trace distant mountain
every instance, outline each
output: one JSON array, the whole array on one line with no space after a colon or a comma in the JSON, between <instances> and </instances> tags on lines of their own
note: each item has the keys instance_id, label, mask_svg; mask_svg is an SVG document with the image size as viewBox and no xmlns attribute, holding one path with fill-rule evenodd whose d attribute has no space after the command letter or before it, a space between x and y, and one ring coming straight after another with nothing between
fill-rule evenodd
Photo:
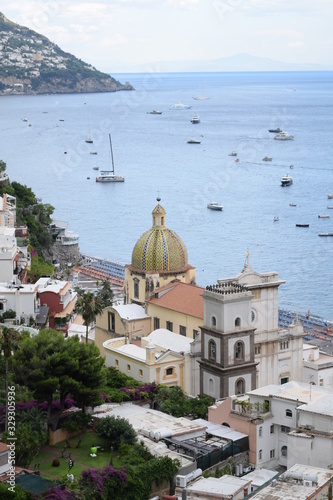
<instances>
[{"instance_id":1,"label":"distant mountain","mask_svg":"<svg viewBox=\"0 0 333 500\"><path fill-rule=\"evenodd\" d=\"M232 56L216 59L209 60L185 61L161 61L139 66L140 65L132 65L131 72L143 72L148 71L165 72L237 72L260 71L333 71L333 65L324 65L308 63L309 64L297 63L288 63L267 58L257 57L249 54L241 53ZM123 67L118 66L115 72L127 72L130 65L126 65L127 71L124 63Z\"/></svg>"},{"instance_id":2,"label":"distant mountain","mask_svg":"<svg viewBox=\"0 0 333 500\"><path fill-rule=\"evenodd\" d=\"M8 19L0 12L0 95L21 94L42 94L104 92L113 92L123 90L135 90L129 83L122 84L108 74L100 72L95 68L72 55L63 51L47 38L27 28L14 23Z\"/></svg>"}]
</instances>

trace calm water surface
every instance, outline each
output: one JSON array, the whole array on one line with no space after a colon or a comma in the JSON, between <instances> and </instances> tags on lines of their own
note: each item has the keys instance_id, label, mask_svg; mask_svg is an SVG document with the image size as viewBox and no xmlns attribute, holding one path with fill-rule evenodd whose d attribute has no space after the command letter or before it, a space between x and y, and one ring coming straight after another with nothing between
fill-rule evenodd
<instances>
[{"instance_id":1,"label":"calm water surface","mask_svg":"<svg viewBox=\"0 0 333 500\"><path fill-rule=\"evenodd\" d=\"M259 272L277 271L286 284L280 287L279 306L303 312L308 310L333 321L333 238L319 238L318 232L333 232L333 210L328 209L327 193L333 192L333 72L299 73L206 73L113 75L122 82L129 80L136 91L111 94L0 97L1 159L6 160L9 178L27 185L45 202L55 206L54 218L69 221L70 229L80 234L80 249L84 253L125 263L130 263L132 249L140 235L152 225L151 213L159 193L167 213L166 225L181 236L187 246L190 263L196 267L198 285L215 284L217 279L234 275L241 271L249 247L252 267ZM126 176L124 184L103 184L95 183L94 164L105 170L111 167L108 135L112 134L116 173ZM294 141L276 141L267 128L281 127L295 136ZM205 207L210 200L224 204L224 212L212 212ZM293 186L281 188L280 179L287 171L294 178ZM168 108L178 102L192 105L191 110L173 111ZM200 90L211 98L204 101L193 100ZM196 111L201 117L200 125L189 122ZM201 145L186 144L191 137L201 139ZM238 151L239 163L227 155L233 150ZM162 110L162 116L146 114L153 109ZM85 144L85 138L92 134L94 145ZM310 228L297 228L295 223L308 223ZM332 215L327 219L317 218L323 212ZM273 158L272 162L262 162L265 155ZM97 155L89 154L92 149L98 151Z\"/></svg>"}]
</instances>

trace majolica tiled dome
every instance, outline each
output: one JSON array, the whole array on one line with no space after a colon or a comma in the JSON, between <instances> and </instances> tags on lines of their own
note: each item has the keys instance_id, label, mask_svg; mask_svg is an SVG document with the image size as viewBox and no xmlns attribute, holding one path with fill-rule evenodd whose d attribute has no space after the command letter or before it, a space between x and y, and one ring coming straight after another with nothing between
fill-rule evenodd
<instances>
[{"instance_id":1,"label":"majolica tiled dome","mask_svg":"<svg viewBox=\"0 0 333 500\"><path fill-rule=\"evenodd\" d=\"M188 262L187 250L181 238L174 232L165 226L165 217L166 213L163 207L158 204L152 212L153 220L153 226L141 236L134 247L132 254L132 267L138 270L151 271L180 271L186 269ZM160 201L159 197L157 200Z\"/></svg>"}]
</instances>

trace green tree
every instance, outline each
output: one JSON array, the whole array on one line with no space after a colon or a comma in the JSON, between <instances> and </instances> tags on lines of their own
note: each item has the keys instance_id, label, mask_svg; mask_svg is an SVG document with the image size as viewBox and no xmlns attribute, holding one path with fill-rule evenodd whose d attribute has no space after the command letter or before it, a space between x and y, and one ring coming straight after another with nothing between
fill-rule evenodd
<instances>
[{"instance_id":1,"label":"green tree","mask_svg":"<svg viewBox=\"0 0 333 500\"><path fill-rule=\"evenodd\" d=\"M16 484L15 487L15 491L11 490L11 486L10 484L0 483L0 496L1 500L32 500L33 496L30 492L26 492L22 489L20 485Z\"/></svg>"},{"instance_id":2,"label":"green tree","mask_svg":"<svg viewBox=\"0 0 333 500\"><path fill-rule=\"evenodd\" d=\"M6 169L6 163L2 160L0 160L0 172L4 172Z\"/></svg>"},{"instance_id":3,"label":"green tree","mask_svg":"<svg viewBox=\"0 0 333 500\"><path fill-rule=\"evenodd\" d=\"M87 291L78 291L78 296L76 304L74 311L82 316L84 323L86 327L86 343L88 343L88 328L91 323L95 321L97 315L101 314L103 310L103 306L99 299L91 292Z\"/></svg>"},{"instance_id":4,"label":"green tree","mask_svg":"<svg viewBox=\"0 0 333 500\"><path fill-rule=\"evenodd\" d=\"M171 388L161 388L157 395L156 400L160 407L161 411L172 415L176 417L183 417L186 413L186 397L184 391L180 387L176 386Z\"/></svg>"},{"instance_id":5,"label":"green tree","mask_svg":"<svg viewBox=\"0 0 333 500\"><path fill-rule=\"evenodd\" d=\"M29 426L33 432L37 432L41 444L45 444L47 441L47 420L48 416L46 411L37 407L33 407L28 410L22 411L17 414L17 420L19 424L25 424Z\"/></svg>"},{"instance_id":6,"label":"green tree","mask_svg":"<svg viewBox=\"0 0 333 500\"><path fill-rule=\"evenodd\" d=\"M27 468L33 459L38 453L41 445L43 442L40 437L37 431L33 430L31 426L24 423L17 426L15 432L15 464L21 467ZM12 442L13 437L9 436L8 432L3 432L2 438L4 442Z\"/></svg>"},{"instance_id":7,"label":"green tree","mask_svg":"<svg viewBox=\"0 0 333 500\"><path fill-rule=\"evenodd\" d=\"M99 420L97 428L97 432L100 437L107 439L114 449L118 449L122 443L133 444L137 441L137 434L132 426L127 419L123 418L117 418L113 416L108 416Z\"/></svg>"},{"instance_id":8,"label":"green tree","mask_svg":"<svg viewBox=\"0 0 333 500\"><path fill-rule=\"evenodd\" d=\"M102 284L101 288L97 291L96 297L99 299L103 306L103 308L108 307L113 305L114 294L111 288L110 280L109 279L105 279L102 283Z\"/></svg>"},{"instance_id":9,"label":"green tree","mask_svg":"<svg viewBox=\"0 0 333 500\"><path fill-rule=\"evenodd\" d=\"M16 381L23 384L32 391L36 400L40 402L46 401L48 405L48 423L51 424L51 405L55 394L60 400L60 408L58 413L53 415L53 428L57 427L59 418L64 408L66 396L72 395L83 408L86 404L92 405L99 401L99 388L104 379L104 360L100 358L98 348L93 345L87 345L80 343L77 336L65 339L61 333L45 329L32 338L28 337L23 339L18 350L13 357L13 367Z\"/></svg>"},{"instance_id":10,"label":"green tree","mask_svg":"<svg viewBox=\"0 0 333 500\"><path fill-rule=\"evenodd\" d=\"M19 338L19 334L16 329L4 327L0 332L0 351L3 355L5 360L5 392L6 396L5 411L5 432L8 427L8 385L9 365L9 361L11 357L13 352L17 349L18 345Z\"/></svg>"}]
</instances>

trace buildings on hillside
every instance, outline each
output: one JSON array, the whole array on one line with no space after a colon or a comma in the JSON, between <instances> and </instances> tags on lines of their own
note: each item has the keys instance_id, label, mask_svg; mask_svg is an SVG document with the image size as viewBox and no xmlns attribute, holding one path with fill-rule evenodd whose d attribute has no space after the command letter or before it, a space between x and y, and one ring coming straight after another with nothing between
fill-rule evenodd
<instances>
[{"instance_id":1,"label":"buildings on hillside","mask_svg":"<svg viewBox=\"0 0 333 500\"><path fill-rule=\"evenodd\" d=\"M333 390L298 382L289 382L282 385L269 385L249 392L243 396L232 396L217 402L209 410L208 420L217 423L224 423L249 436L249 461L257 468L263 467L272 469L281 466L289 468L296 464L301 464L325 468L333 468Z\"/></svg>"}]
</instances>

